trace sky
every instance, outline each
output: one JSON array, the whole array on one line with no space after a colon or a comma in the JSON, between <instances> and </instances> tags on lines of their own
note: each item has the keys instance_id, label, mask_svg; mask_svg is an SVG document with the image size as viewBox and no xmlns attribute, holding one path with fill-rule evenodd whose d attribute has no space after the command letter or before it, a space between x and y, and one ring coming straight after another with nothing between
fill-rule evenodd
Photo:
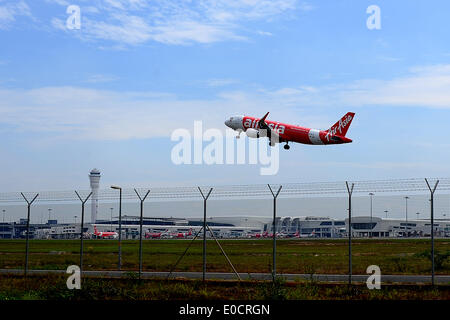
<instances>
[{"instance_id":1,"label":"sky","mask_svg":"<svg viewBox=\"0 0 450 320\"><path fill-rule=\"evenodd\" d=\"M303 182L450 176L448 121L450 117L450 41L448 15L450 7L449 1L372 1L232 0L72 0L0 0L0 192L44 190L69 190L89 187L87 174L94 167L102 171L101 187L117 184L128 187ZM177 143L170 138L173 131L182 127L193 133L194 121L202 121L203 127L225 130L224 121L231 115L242 114L260 117L270 111L269 119L326 130L349 110L357 113L347 134L354 142L350 144L331 146L292 145L290 151L280 150L280 167L276 175L260 175L260 164L230 165L176 165L171 160L171 151ZM380 29L369 29L366 22L371 17L366 8L375 4L380 10ZM79 29L73 28L77 20L71 18L73 5L80 9Z\"/></svg>"}]
</instances>

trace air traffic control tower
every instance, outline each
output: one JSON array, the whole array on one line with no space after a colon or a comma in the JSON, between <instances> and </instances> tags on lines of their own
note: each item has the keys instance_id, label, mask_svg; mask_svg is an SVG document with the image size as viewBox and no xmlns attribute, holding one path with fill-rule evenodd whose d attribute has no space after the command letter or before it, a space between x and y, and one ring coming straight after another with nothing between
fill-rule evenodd
<instances>
[{"instance_id":1,"label":"air traffic control tower","mask_svg":"<svg viewBox=\"0 0 450 320\"><path fill-rule=\"evenodd\" d=\"M98 194L100 178L101 177L100 172L98 169L95 168L91 170L89 175L91 191L92 191L91 202L91 223L95 223L97 219L98 207Z\"/></svg>"}]
</instances>

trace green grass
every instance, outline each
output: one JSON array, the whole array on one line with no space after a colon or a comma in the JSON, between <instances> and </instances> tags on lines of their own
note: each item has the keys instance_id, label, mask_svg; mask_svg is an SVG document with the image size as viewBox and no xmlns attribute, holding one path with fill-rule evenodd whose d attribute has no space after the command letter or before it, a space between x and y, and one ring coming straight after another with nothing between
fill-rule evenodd
<instances>
[{"instance_id":1,"label":"green grass","mask_svg":"<svg viewBox=\"0 0 450 320\"><path fill-rule=\"evenodd\" d=\"M305 300L309 299L318 300L396 300L400 299L415 300L450 300L450 286L438 286L434 288L427 286L398 286L394 285L384 286L379 290L370 290L363 286L352 286L332 284L319 284L307 281L295 283L286 283L281 280L274 283L245 281L241 282L229 281L209 281L204 284L199 281L159 280L113 279L87 278L82 279L81 290L69 290L66 286L66 276L60 275L50 275L46 276L30 276L26 279L22 276L7 276L0 277L0 300L213 300Z\"/></svg>"},{"instance_id":2,"label":"green grass","mask_svg":"<svg viewBox=\"0 0 450 320\"><path fill-rule=\"evenodd\" d=\"M356 239L352 242L353 274L366 274L366 268L371 264L379 265L383 274L430 274L431 261L426 253L430 248L430 241L426 239ZM333 240L298 239L292 240L285 239L277 241L277 273L306 273L345 274L348 270L348 243L345 239ZM229 240L220 242L238 272L270 272L272 260L272 239L253 239L251 240ZM68 265L79 264L79 240L30 240L29 269L66 269ZM169 271L191 240L145 240L143 250L143 266L145 271ZM84 240L84 270L116 270L118 259L118 240ZM23 268L24 262L25 240L0 240L0 268ZM202 241L195 241L175 271L202 271ZM207 272L233 272L213 240L208 240L207 249ZM122 255L123 269L133 271L138 270L138 254L139 242L135 240L122 241ZM450 239L436 239L436 251L444 253L450 251ZM435 274L450 274L450 259L445 259Z\"/></svg>"}]
</instances>

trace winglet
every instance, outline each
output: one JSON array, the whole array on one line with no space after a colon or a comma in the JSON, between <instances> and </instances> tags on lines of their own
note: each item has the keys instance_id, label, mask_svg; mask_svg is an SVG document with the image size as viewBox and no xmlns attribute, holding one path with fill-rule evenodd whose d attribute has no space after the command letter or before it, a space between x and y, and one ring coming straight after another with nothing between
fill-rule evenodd
<instances>
[{"instance_id":1,"label":"winglet","mask_svg":"<svg viewBox=\"0 0 450 320\"><path fill-rule=\"evenodd\" d=\"M269 113L268 111L264 116L264 117L260 119L260 122L264 122L267 117Z\"/></svg>"}]
</instances>

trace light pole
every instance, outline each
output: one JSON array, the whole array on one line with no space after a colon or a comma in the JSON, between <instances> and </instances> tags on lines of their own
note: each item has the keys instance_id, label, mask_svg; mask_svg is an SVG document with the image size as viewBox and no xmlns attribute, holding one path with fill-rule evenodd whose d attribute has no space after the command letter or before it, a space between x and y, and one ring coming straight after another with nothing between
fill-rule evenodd
<instances>
[{"instance_id":1,"label":"light pole","mask_svg":"<svg viewBox=\"0 0 450 320\"><path fill-rule=\"evenodd\" d=\"M369 194L370 198L370 217L371 229L372 231L372 218L373 214L372 216L373 210L373 199L374 193L370 192ZM372 232L371 230L370 233L370 237L372 237Z\"/></svg>"},{"instance_id":2,"label":"light pole","mask_svg":"<svg viewBox=\"0 0 450 320\"><path fill-rule=\"evenodd\" d=\"M349 277L348 281L350 286L352 283L352 218L352 195L354 187L354 183L352 183L350 188L348 183L346 180L346 185L348 193L348 212L349 230L348 239L349 237L348 246L349 267Z\"/></svg>"},{"instance_id":3,"label":"light pole","mask_svg":"<svg viewBox=\"0 0 450 320\"><path fill-rule=\"evenodd\" d=\"M405 223L406 221L405 228L405 236L407 236L408 232L407 233L408 228L407 224L408 220L408 201L409 197L407 196L403 197L405 198Z\"/></svg>"},{"instance_id":4,"label":"light pole","mask_svg":"<svg viewBox=\"0 0 450 320\"><path fill-rule=\"evenodd\" d=\"M110 208L111 213L110 218L110 231L113 232L112 225L112 220L113 212L113 208Z\"/></svg>"},{"instance_id":5,"label":"light pole","mask_svg":"<svg viewBox=\"0 0 450 320\"><path fill-rule=\"evenodd\" d=\"M122 231L121 226L121 213L122 195L122 188L118 186L112 185L111 188L114 189L119 190L119 241L118 239L119 244L118 263L118 269L120 272L122 263L121 254L122 253L121 246Z\"/></svg>"},{"instance_id":6,"label":"light pole","mask_svg":"<svg viewBox=\"0 0 450 320\"><path fill-rule=\"evenodd\" d=\"M2 210L3 214L3 224L5 221L5 214L6 210L4 209Z\"/></svg>"},{"instance_id":7,"label":"light pole","mask_svg":"<svg viewBox=\"0 0 450 320\"><path fill-rule=\"evenodd\" d=\"M388 216L388 210L386 210L384 211L386 215L386 220Z\"/></svg>"},{"instance_id":8,"label":"light pole","mask_svg":"<svg viewBox=\"0 0 450 320\"><path fill-rule=\"evenodd\" d=\"M50 208L48 208L49 216L48 220L50 221L51 217L51 213L52 209ZM49 223L49 222L48 221L48 223Z\"/></svg>"},{"instance_id":9,"label":"light pole","mask_svg":"<svg viewBox=\"0 0 450 320\"><path fill-rule=\"evenodd\" d=\"M407 196L403 197L405 198L405 208L406 222L408 221L408 201L409 197Z\"/></svg>"}]
</instances>

